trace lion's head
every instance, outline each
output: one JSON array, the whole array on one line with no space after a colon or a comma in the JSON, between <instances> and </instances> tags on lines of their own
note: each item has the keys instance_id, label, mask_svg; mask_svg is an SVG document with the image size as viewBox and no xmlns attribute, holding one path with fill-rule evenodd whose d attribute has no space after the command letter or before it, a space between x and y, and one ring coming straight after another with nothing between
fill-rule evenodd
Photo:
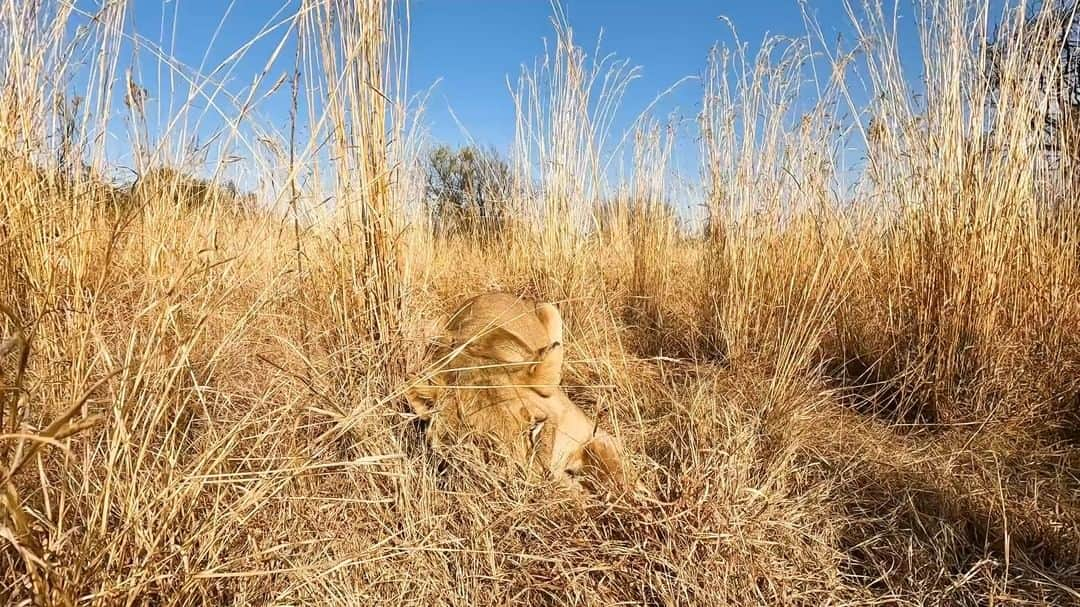
<instances>
[{"instance_id":1,"label":"lion's head","mask_svg":"<svg viewBox=\"0 0 1080 607\"><path fill-rule=\"evenodd\" d=\"M500 292L476 296L460 307L446 324L444 337L432 370L410 388L407 394L412 411L423 419L431 420L428 435L434 444L476 433L490 438L510 458L523 466L536 465L546 469L558 480L571 488L625 488L630 484L620 444L569 399L560 387L564 355L562 316L551 303L539 303Z\"/></svg>"}]
</instances>

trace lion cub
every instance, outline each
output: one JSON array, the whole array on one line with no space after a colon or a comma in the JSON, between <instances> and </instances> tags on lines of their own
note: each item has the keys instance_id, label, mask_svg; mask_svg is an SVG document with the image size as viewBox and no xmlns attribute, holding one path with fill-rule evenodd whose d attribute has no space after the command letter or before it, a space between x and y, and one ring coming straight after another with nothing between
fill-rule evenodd
<instances>
[{"instance_id":1,"label":"lion cub","mask_svg":"<svg viewBox=\"0 0 1080 607\"><path fill-rule=\"evenodd\" d=\"M630 485L621 449L615 437L597 428L597 423L570 401L560 387L564 354L562 318L557 308L549 303L540 303L504 293L489 293L470 298L450 318L445 327L445 339L435 369L406 392L413 413L432 422L428 438L435 443L468 431L487 434L515 461L525 466L535 457L563 486L596 490L601 488L624 489Z\"/></svg>"}]
</instances>

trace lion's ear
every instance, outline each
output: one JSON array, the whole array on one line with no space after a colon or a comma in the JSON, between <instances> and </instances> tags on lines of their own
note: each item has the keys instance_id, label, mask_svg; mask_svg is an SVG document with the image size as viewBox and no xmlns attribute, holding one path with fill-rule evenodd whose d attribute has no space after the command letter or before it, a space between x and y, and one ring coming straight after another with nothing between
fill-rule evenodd
<instances>
[{"instance_id":1,"label":"lion's ear","mask_svg":"<svg viewBox=\"0 0 1080 607\"><path fill-rule=\"evenodd\" d=\"M529 382L537 392L544 396L549 396L559 389L561 380L564 350L561 344L555 343L541 350L538 362L530 366L530 373Z\"/></svg>"},{"instance_id":2,"label":"lion's ear","mask_svg":"<svg viewBox=\"0 0 1080 607\"><path fill-rule=\"evenodd\" d=\"M531 367L532 383L541 387L540 391L552 391L561 384L562 369L564 361L564 348L562 344L563 334L563 322L559 311L553 304L543 303L536 306L536 314L546 331L548 339L548 345L539 351L537 363Z\"/></svg>"},{"instance_id":3,"label":"lion's ear","mask_svg":"<svg viewBox=\"0 0 1080 607\"><path fill-rule=\"evenodd\" d=\"M417 416L422 419L429 419L435 408L435 402L440 390L438 386L431 384L418 384L407 389L405 395L411 411Z\"/></svg>"},{"instance_id":4,"label":"lion's ear","mask_svg":"<svg viewBox=\"0 0 1080 607\"><path fill-rule=\"evenodd\" d=\"M558 309L554 304L548 303L541 303L536 306L536 314L548 333L549 343L561 343L563 339L563 321L560 313Z\"/></svg>"}]
</instances>

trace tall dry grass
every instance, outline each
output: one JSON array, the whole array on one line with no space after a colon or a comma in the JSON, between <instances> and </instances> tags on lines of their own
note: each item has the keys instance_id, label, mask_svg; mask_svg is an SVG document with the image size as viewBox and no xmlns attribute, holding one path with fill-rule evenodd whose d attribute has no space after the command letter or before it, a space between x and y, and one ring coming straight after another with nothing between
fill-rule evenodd
<instances>
[{"instance_id":1,"label":"tall dry grass","mask_svg":"<svg viewBox=\"0 0 1080 607\"><path fill-rule=\"evenodd\" d=\"M557 12L556 42L508 99L518 110L514 220L500 239L437 238L415 220L419 112L407 92L407 7L379 1L307 0L219 66L192 71L144 39L134 49L124 2L87 16L67 3L14 0L0 7L0 59L7 68L0 93L0 383L0 572L0 596L9 604L1075 604L1080 583L1080 434L1080 254L1074 213L1046 214L1076 196L1070 158L1054 164L1036 150L1047 94L1032 83L1055 70L1048 36L1001 29L1040 63L1011 58L996 83L985 78L993 15L982 1L928 0L920 4L924 82L905 80L890 12L877 3L853 14L861 46L845 55L832 51L811 19L804 39L768 39L755 54L740 44L703 57L700 155L708 228L678 224L670 159L681 131L644 117L620 140L611 119L635 73L629 64L590 59ZM441 313L467 295L491 288L559 300L568 322L566 392L623 441L659 498L655 503L580 499L492 467L474 444L455 445L435 459L404 412L401 391L425 365L425 340ZM140 181L128 189L112 184L105 134L127 132ZM118 57L130 49L197 91L188 101L140 78ZM271 50L251 88L235 92L219 77L264 41ZM259 103L277 93L290 98L292 123L284 128L259 118ZM224 186L243 165L259 177L258 209ZM182 141L216 119L223 124L214 152L186 150ZM633 171L624 183L608 183L619 140L632 147ZM866 169L853 177L842 148L866 147ZM86 86L77 104L63 95L76 81Z\"/></svg>"}]
</instances>

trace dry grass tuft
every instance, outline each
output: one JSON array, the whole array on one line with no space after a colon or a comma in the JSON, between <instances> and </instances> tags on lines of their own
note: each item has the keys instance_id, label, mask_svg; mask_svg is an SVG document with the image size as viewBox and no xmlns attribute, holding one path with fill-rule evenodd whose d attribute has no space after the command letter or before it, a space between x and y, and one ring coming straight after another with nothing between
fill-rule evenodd
<instances>
[{"instance_id":1,"label":"dry grass tuft","mask_svg":"<svg viewBox=\"0 0 1080 607\"><path fill-rule=\"evenodd\" d=\"M700 232L676 221L670 163L679 130L645 117L634 126L632 178L610 185L611 120L636 72L626 63L589 60L560 13L549 55L519 80L513 218L496 238L438 237L414 221L419 113L406 94L407 21L401 7L378 0L315 0L258 35L237 57L271 42L266 71L239 93L216 79L236 57L200 76L144 42L142 48L197 91L190 101L160 109L119 59L131 38L123 1L86 16L66 1L11 0L0 7L0 266L0 600L5 604L352 604L563 605L1077 604L1080 580L1080 220L1063 202L1078 199L1070 155L1051 163L1040 151L1046 95L1031 83L1056 68L1048 53L1052 30L1002 29L1025 53L1009 55L992 87L987 78L988 2L926 0L921 27L926 76L918 104L901 67L889 15L875 2L854 18L863 38L858 53L840 56L800 41L768 40L757 55L720 47L707 58L699 130L708 227ZM432 454L403 407L406 378L428 366L426 338L453 303L488 289L559 301L567 323L566 393L624 443L658 499L579 498L509 471L482 446L467 441ZM115 185L104 140L123 130L126 126L139 182ZM280 90L292 97L293 123L283 130L257 118L258 103ZM205 106L224 118L214 149L185 154L182 142L206 120ZM867 168L848 195L839 147L865 144ZM230 185L242 163L262 185L250 196ZM63 96L77 81L86 87L78 102Z\"/></svg>"}]
</instances>

